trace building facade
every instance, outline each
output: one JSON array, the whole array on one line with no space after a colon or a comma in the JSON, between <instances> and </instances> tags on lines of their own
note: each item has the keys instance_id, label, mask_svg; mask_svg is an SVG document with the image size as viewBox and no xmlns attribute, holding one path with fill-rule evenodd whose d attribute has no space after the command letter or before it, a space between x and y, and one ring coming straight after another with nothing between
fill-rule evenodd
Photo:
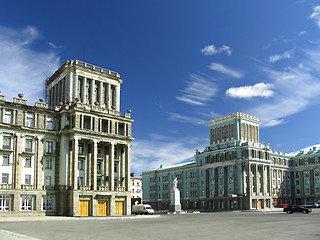
<instances>
[{"instance_id":1,"label":"building facade","mask_svg":"<svg viewBox=\"0 0 320 240\"><path fill-rule=\"evenodd\" d=\"M131 173L131 205L141 204L142 202L142 177L140 176L135 176L135 173Z\"/></svg>"},{"instance_id":2,"label":"building facade","mask_svg":"<svg viewBox=\"0 0 320 240\"><path fill-rule=\"evenodd\" d=\"M223 209L263 209L276 207L283 203L296 204L304 204L308 201L320 200L320 181L319 177L320 161L320 153L319 149L313 149L306 153L302 151L295 155L271 149L269 144L262 143L259 139L259 121L256 117L241 113L234 113L229 115L210 120L209 127L210 144L201 152L197 150L195 156L195 161L170 167L163 167L142 173L143 181L143 195L144 203L149 203L156 209L162 210L169 209L170 191L174 177L178 179L178 187L181 193L181 203L183 209L218 210Z\"/></svg>"},{"instance_id":3,"label":"building facade","mask_svg":"<svg viewBox=\"0 0 320 240\"><path fill-rule=\"evenodd\" d=\"M120 87L123 82L118 73L76 60L67 61L47 80L48 92L48 104L43 101L36 102L34 106L28 106L22 95L10 102L6 101L4 96L0 95L0 173L2 177L0 187L0 215L51 215L84 216L128 215L131 211L130 164L130 151L132 139L131 128L133 121L129 110L121 116L120 111Z\"/></svg>"}]
</instances>

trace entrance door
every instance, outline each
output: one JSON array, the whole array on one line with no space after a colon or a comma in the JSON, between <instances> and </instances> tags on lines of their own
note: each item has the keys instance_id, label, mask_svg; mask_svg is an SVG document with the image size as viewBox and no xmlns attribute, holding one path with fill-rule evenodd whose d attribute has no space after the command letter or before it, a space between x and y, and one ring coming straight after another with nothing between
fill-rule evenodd
<instances>
[{"instance_id":1,"label":"entrance door","mask_svg":"<svg viewBox=\"0 0 320 240\"><path fill-rule=\"evenodd\" d=\"M262 209L262 200L259 200L259 209Z\"/></svg>"},{"instance_id":2,"label":"entrance door","mask_svg":"<svg viewBox=\"0 0 320 240\"><path fill-rule=\"evenodd\" d=\"M89 205L90 201L88 200L80 200L79 203L79 215L82 216L89 216Z\"/></svg>"},{"instance_id":3,"label":"entrance door","mask_svg":"<svg viewBox=\"0 0 320 240\"><path fill-rule=\"evenodd\" d=\"M102 200L98 200L98 216L106 216L107 214L107 201Z\"/></svg>"},{"instance_id":4,"label":"entrance door","mask_svg":"<svg viewBox=\"0 0 320 240\"><path fill-rule=\"evenodd\" d=\"M116 201L115 204L115 215L123 215L124 202L122 201Z\"/></svg>"}]
</instances>

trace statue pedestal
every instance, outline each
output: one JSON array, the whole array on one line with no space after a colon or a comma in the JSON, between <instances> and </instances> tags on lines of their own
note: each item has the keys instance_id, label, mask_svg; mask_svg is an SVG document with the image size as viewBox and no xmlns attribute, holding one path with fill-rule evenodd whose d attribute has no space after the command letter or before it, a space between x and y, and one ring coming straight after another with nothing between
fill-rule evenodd
<instances>
[{"instance_id":1,"label":"statue pedestal","mask_svg":"<svg viewBox=\"0 0 320 240\"><path fill-rule=\"evenodd\" d=\"M181 211L182 209L181 210L180 195L180 190L178 188L175 188L171 189L170 203L169 210L169 211L174 212Z\"/></svg>"}]
</instances>

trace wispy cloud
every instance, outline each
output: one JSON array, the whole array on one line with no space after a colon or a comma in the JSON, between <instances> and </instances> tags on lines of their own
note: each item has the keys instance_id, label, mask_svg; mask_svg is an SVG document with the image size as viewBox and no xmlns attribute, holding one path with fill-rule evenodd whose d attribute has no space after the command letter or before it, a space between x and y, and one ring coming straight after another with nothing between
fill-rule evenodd
<instances>
[{"instance_id":1,"label":"wispy cloud","mask_svg":"<svg viewBox=\"0 0 320 240\"><path fill-rule=\"evenodd\" d=\"M229 67L227 67L219 63L213 62L209 65L209 69L213 70L214 71L221 72L219 73L225 74L234 78L242 78L243 76L244 75L240 72L233 69Z\"/></svg>"},{"instance_id":2,"label":"wispy cloud","mask_svg":"<svg viewBox=\"0 0 320 240\"><path fill-rule=\"evenodd\" d=\"M58 46L51 42L48 42L48 45L53 48L55 49L62 48L62 46Z\"/></svg>"},{"instance_id":3,"label":"wispy cloud","mask_svg":"<svg viewBox=\"0 0 320 240\"><path fill-rule=\"evenodd\" d=\"M320 71L317 63L320 62L320 49L314 49L305 51L305 58L295 66L288 67L281 71L266 67L262 68L268 81L273 85L274 89L273 97L268 100L258 101L246 110L249 114L258 115L264 127L274 126L285 122L285 117L286 117L304 110L314 104L320 104Z\"/></svg>"},{"instance_id":4,"label":"wispy cloud","mask_svg":"<svg viewBox=\"0 0 320 240\"><path fill-rule=\"evenodd\" d=\"M131 167L133 171L139 174L143 171L152 169L159 168L162 163L166 166L169 166L194 160L194 157L196 149L201 149L208 144L208 139L206 138L187 137L183 138L172 138L158 135L149 137L148 139L138 139L134 141L131 153Z\"/></svg>"},{"instance_id":5,"label":"wispy cloud","mask_svg":"<svg viewBox=\"0 0 320 240\"><path fill-rule=\"evenodd\" d=\"M185 93L181 96L177 96L176 98L180 101L182 101L189 104L201 106L206 105L206 102L210 101L215 95L217 91L218 90L216 86L213 82L213 80L208 77L195 74L191 74L190 77L190 81L187 82L187 87L181 92Z\"/></svg>"},{"instance_id":6,"label":"wispy cloud","mask_svg":"<svg viewBox=\"0 0 320 240\"><path fill-rule=\"evenodd\" d=\"M209 45L204 48L200 50L202 51L201 52L205 55L209 56L218 54L223 52L227 55L230 56L232 53L231 48L229 46L223 45L222 47L218 48L214 45Z\"/></svg>"},{"instance_id":7,"label":"wispy cloud","mask_svg":"<svg viewBox=\"0 0 320 240\"><path fill-rule=\"evenodd\" d=\"M297 34L300 36L307 34L307 31L303 30L305 31L301 31Z\"/></svg>"},{"instance_id":8,"label":"wispy cloud","mask_svg":"<svg viewBox=\"0 0 320 240\"><path fill-rule=\"evenodd\" d=\"M295 50L289 50L291 51L287 51L280 55L273 55L269 57L269 62L274 63L282 59L289 59L291 58L294 51Z\"/></svg>"},{"instance_id":9,"label":"wispy cloud","mask_svg":"<svg viewBox=\"0 0 320 240\"><path fill-rule=\"evenodd\" d=\"M207 123L208 122L204 120L196 117L185 116L177 113L168 113L169 115L169 120L175 121L184 122L190 123L198 125L206 125Z\"/></svg>"},{"instance_id":10,"label":"wispy cloud","mask_svg":"<svg viewBox=\"0 0 320 240\"><path fill-rule=\"evenodd\" d=\"M261 83L257 83L256 85L250 86L236 87L230 88L226 91L226 95L233 98L243 98L262 97L267 98L272 96L275 93L270 89L274 88L272 84Z\"/></svg>"},{"instance_id":11,"label":"wispy cloud","mask_svg":"<svg viewBox=\"0 0 320 240\"><path fill-rule=\"evenodd\" d=\"M59 57L53 52L36 51L32 49L30 45L36 40L38 40L41 35L38 30L34 27L29 26L21 30L11 29L0 25L0 79L3 79L0 83L0 89L3 95L6 95L6 99L14 97L19 93L24 93L24 98L28 100L28 105L32 102L38 101L39 98L43 98L42 94L43 92L43 86L44 72L48 75L52 74L59 66Z\"/></svg>"},{"instance_id":12,"label":"wispy cloud","mask_svg":"<svg viewBox=\"0 0 320 240\"><path fill-rule=\"evenodd\" d=\"M314 20L318 27L320 28L320 5L316 6L315 6L313 10L313 13L308 17L313 20Z\"/></svg>"}]
</instances>

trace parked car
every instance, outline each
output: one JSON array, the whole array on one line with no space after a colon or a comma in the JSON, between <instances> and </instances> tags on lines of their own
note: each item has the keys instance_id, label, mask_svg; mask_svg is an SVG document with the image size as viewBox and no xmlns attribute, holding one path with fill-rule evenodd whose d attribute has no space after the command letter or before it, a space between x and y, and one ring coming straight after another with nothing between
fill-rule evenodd
<instances>
[{"instance_id":1,"label":"parked car","mask_svg":"<svg viewBox=\"0 0 320 240\"><path fill-rule=\"evenodd\" d=\"M287 212L288 214L292 214L294 212L302 212L306 214L310 213L312 210L310 208L306 208L302 206L298 205L296 206L290 206L286 208L283 209L283 212Z\"/></svg>"},{"instance_id":2,"label":"parked car","mask_svg":"<svg viewBox=\"0 0 320 240\"><path fill-rule=\"evenodd\" d=\"M309 208L316 208L320 207L320 206L319 202L313 201L309 201L311 202L307 202L306 206L305 204L304 207Z\"/></svg>"},{"instance_id":3,"label":"parked car","mask_svg":"<svg viewBox=\"0 0 320 240\"><path fill-rule=\"evenodd\" d=\"M141 204L137 205L133 205L132 208L132 214L149 214L153 215L154 213L154 211L150 205L146 204L142 205L144 204Z\"/></svg>"}]
</instances>

